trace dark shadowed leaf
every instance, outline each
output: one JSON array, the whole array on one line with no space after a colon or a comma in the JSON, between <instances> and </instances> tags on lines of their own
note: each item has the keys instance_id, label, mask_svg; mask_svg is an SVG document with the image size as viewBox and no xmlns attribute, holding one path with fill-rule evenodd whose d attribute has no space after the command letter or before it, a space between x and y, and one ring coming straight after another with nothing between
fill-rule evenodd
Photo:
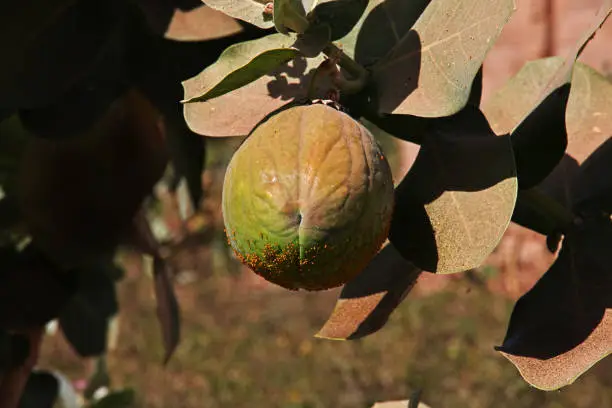
<instances>
[{"instance_id":1,"label":"dark shadowed leaf","mask_svg":"<svg viewBox=\"0 0 612 408\"><path fill-rule=\"evenodd\" d=\"M268 14L264 12L265 6L268 3L272 3L265 0L258 1L254 0L206 0L205 4L212 8L220 11L230 16L247 22L261 28L270 28L274 26L273 18L271 13Z\"/></svg>"},{"instance_id":2,"label":"dark shadowed leaf","mask_svg":"<svg viewBox=\"0 0 612 408\"><path fill-rule=\"evenodd\" d=\"M381 113L407 114L426 117L436 117L452 115L464 107L468 100L473 80L480 68L486 55L514 10L514 0L432 0L412 26L408 25L419 11L422 1L410 2L400 6L398 1L388 0L379 5L381 12L386 18L381 21L387 28L375 34L373 30L368 33L368 20L377 10L372 11L363 25L363 36L370 34L373 38L364 40L370 48L379 42L383 42L383 50L389 42L393 45L392 51L373 66L373 79L377 86L379 109ZM358 37L357 52L360 46Z\"/></svg>"},{"instance_id":3,"label":"dark shadowed leaf","mask_svg":"<svg viewBox=\"0 0 612 408\"><path fill-rule=\"evenodd\" d=\"M431 127L434 126L437 120L447 120L444 118L427 118L410 115L388 114L381 114L373 110L369 105L363 111L363 115L370 121L383 130L392 135L401 139L418 144L422 143L423 138L428 132ZM481 67L473 82L468 102L472 106L479 107L482 91L482 67Z\"/></svg>"},{"instance_id":4,"label":"dark shadowed leaf","mask_svg":"<svg viewBox=\"0 0 612 408\"><path fill-rule=\"evenodd\" d=\"M121 29L121 23L125 9L123 2L116 0L105 2L104 8L95 2L68 0L10 0L3 3L0 24L3 28L3 33L0 43L3 64L0 68L0 107L39 107L50 103L71 87L96 66L99 58L117 52L120 46L113 38Z\"/></svg>"},{"instance_id":5,"label":"dark shadowed leaf","mask_svg":"<svg viewBox=\"0 0 612 408\"><path fill-rule=\"evenodd\" d=\"M179 313L179 308L170 277L167 263L156 256L154 260L154 280L155 292L157 303L157 315L160 322L165 351L164 358L164 365L168 362L177 346L180 338Z\"/></svg>"},{"instance_id":6,"label":"dark shadowed leaf","mask_svg":"<svg viewBox=\"0 0 612 408\"><path fill-rule=\"evenodd\" d=\"M17 367L23 364L29 355L30 349L30 344L28 338L21 334L12 334L3 329L0 329L0 371Z\"/></svg>"},{"instance_id":7,"label":"dark shadowed leaf","mask_svg":"<svg viewBox=\"0 0 612 408\"><path fill-rule=\"evenodd\" d=\"M290 31L302 33L308 28L308 22L306 19L306 11L301 0L274 0L273 5L274 9L273 16L275 27L277 31L283 34L289 34Z\"/></svg>"},{"instance_id":8,"label":"dark shadowed leaf","mask_svg":"<svg viewBox=\"0 0 612 408\"><path fill-rule=\"evenodd\" d=\"M296 40L293 36L284 36L277 33L263 38L233 45L227 48L221 55L218 60L195 77L184 82L186 97L183 103L203 102L221 96L251 83L274 70L283 64L299 56L299 51L289 46Z\"/></svg>"},{"instance_id":9,"label":"dark shadowed leaf","mask_svg":"<svg viewBox=\"0 0 612 408\"><path fill-rule=\"evenodd\" d=\"M326 24L320 24L322 25L311 26L302 34L298 36L296 41L293 45L294 48L298 49L303 56L313 58L320 54L329 43L331 34L330 26Z\"/></svg>"},{"instance_id":10,"label":"dark shadowed leaf","mask_svg":"<svg viewBox=\"0 0 612 408\"><path fill-rule=\"evenodd\" d=\"M20 401L18 408L53 408L58 398L60 387L59 382L53 374L43 371L35 371L30 374Z\"/></svg>"},{"instance_id":11,"label":"dark shadowed leaf","mask_svg":"<svg viewBox=\"0 0 612 408\"><path fill-rule=\"evenodd\" d=\"M514 122L511 137L517 164L517 172L521 189L530 188L540 183L549 175L562 159L568 144L568 130L566 126L571 120L565 116L572 85L572 79L576 60L588 42L604 22L612 10L612 4L605 2L592 24L562 63L557 60L549 60L545 63L551 68L556 64L560 64L556 70L542 71L543 67L527 66L516 78L514 84L518 85L525 84L525 80L535 76L536 80L530 83L525 91L532 94L531 96L524 95L516 89L510 92L520 97L512 100L514 105L535 106L532 112L527 108L521 121ZM519 99L527 103L530 98L534 98L534 104L517 103ZM506 125L502 127L501 132L506 133L510 121L506 120ZM494 124L494 129L500 126Z\"/></svg>"},{"instance_id":12,"label":"dark shadowed leaf","mask_svg":"<svg viewBox=\"0 0 612 408\"><path fill-rule=\"evenodd\" d=\"M469 106L456 115L435 121L423 141L415 163L396 190L396 205L389 238L402 255L424 270L440 273L451 273L463 271L479 266L499 242L510 221L517 195L517 182L511 146L508 136L496 138L483 115L477 108Z\"/></svg>"},{"instance_id":13,"label":"dark shadowed leaf","mask_svg":"<svg viewBox=\"0 0 612 408\"><path fill-rule=\"evenodd\" d=\"M331 40L334 41L346 36L358 22L362 16L368 4L368 0L322 0L311 2L317 6L309 13L308 18L311 22L311 26L316 26L324 24L331 26Z\"/></svg>"},{"instance_id":14,"label":"dark shadowed leaf","mask_svg":"<svg viewBox=\"0 0 612 408\"><path fill-rule=\"evenodd\" d=\"M605 196L610 177L594 176L595 172L605 173L611 161L603 157L609 155L603 145L608 144L612 133L612 83L602 75L588 66L578 62L574 67L571 90L564 118L565 126L563 132L567 129L567 148L566 153L554 169L537 188L563 204L571 207L598 195ZM494 130L499 133L510 131L526 113L537 97L531 90L545 87L548 79L563 63L562 58L554 57L530 62L523 67L519 73L494 95L483 109ZM550 228L541 229L542 214L530 213L521 203L520 193L513 221L541 232L551 232ZM597 149L601 150L592 158L588 158Z\"/></svg>"},{"instance_id":15,"label":"dark shadowed leaf","mask_svg":"<svg viewBox=\"0 0 612 408\"><path fill-rule=\"evenodd\" d=\"M361 338L377 331L385 325L390 315L404 299L414 285L421 271L402 257L392 244L388 244L377 254L366 268L354 279L346 284L342 290L337 303L332 314L315 337L340 340Z\"/></svg>"},{"instance_id":16,"label":"dark shadowed leaf","mask_svg":"<svg viewBox=\"0 0 612 408\"><path fill-rule=\"evenodd\" d=\"M141 211L135 219L129 242L135 249L152 257L153 259L153 271L155 294L157 302L157 316L160 324L164 347L164 365L168 362L177 346L180 339L180 312L173 285L170 275L169 265L161 257L159 251L159 245L156 240L144 213Z\"/></svg>"},{"instance_id":17,"label":"dark shadowed leaf","mask_svg":"<svg viewBox=\"0 0 612 408\"><path fill-rule=\"evenodd\" d=\"M66 338L80 356L85 357L97 356L102 354L106 351L108 327L110 319L118 312L118 306L114 281L106 273L102 266L87 270L79 271L80 283L77 293L63 310L59 318L59 323Z\"/></svg>"},{"instance_id":18,"label":"dark shadowed leaf","mask_svg":"<svg viewBox=\"0 0 612 408\"><path fill-rule=\"evenodd\" d=\"M184 104L184 116L190 128L195 132L202 135L217 137L230 136L246 136L256 124L271 112L297 99L301 99L306 96L310 80L317 66L323 61L323 57L309 58L297 57L241 88L205 102L190 103ZM199 75L183 82L186 100L201 95L209 89L211 85L201 79ZM262 51L268 47L289 48L295 41L295 37L276 34L261 39ZM238 105L241 109L227 109Z\"/></svg>"},{"instance_id":19,"label":"dark shadowed leaf","mask_svg":"<svg viewBox=\"0 0 612 408\"><path fill-rule=\"evenodd\" d=\"M517 367L522 375L531 385L544 390L553 390L572 383L579 376L612 351L612 274L609 269L612 264L612 224L608 216L595 219L588 219L583 226L567 234L558 258L550 269L527 294L521 297L515 306L504 342L497 349Z\"/></svg>"},{"instance_id":20,"label":"dark shadowed leaf","mask_svg":"<svg viewBox=\"0 0 612 408\"><path fill-rule=\"evenodd\" d=\"M104 397L90 405L88 408L129 408L134 406L135 402L135 391L132 389L122 389L124 390L113 391Z\"/></svg>"},{"instance_id":21,"label":"dark shadowed leaf","mask_svg":"<svg viewBox=\"0 0 612 408\"><path fill-rule=\"evenodd\" d=\"M25 330L43 325L58 316L75 292L76 284L71 274L66 273L50 262L34 245L30 244L21 252L9 247L3 247L0 251L0 328L15 330Z\"/></svg>"},{"instance_id":22,"label":"dark shadowed leaf","mask_svg":"<svg viewBox=\"0 0 612 408\"><path fill-rule=\"evenodd\" d=\"M612 213L612 178L607 175L612 174L612 137L609 137L582 165L573 185L574 197L574 207L578 212L602 211L608 213Z\"/></svg>"}]
</instances>

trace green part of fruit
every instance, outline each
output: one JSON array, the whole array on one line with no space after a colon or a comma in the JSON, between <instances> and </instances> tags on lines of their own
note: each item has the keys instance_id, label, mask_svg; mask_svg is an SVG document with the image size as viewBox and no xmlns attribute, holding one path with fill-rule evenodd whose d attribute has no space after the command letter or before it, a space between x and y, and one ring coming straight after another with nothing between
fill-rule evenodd
<instances>
[{"instance_id":1,"label":"green part of fruit","mask_svg":"<svg viewBox=\"0 0 612 408\"><path fill-rule=\"evenodd\" d=\"M321 104L295 107L282 111L257 127L234 154L226 173L223 192L223 214L228 241L241 261L267 280L289 289L324 290L342 285L357 275L378 251L387 237L393 209L394 195L392 176L388 163L371 133L351 117L331 107Z\"/></svg>"}]
</instances>

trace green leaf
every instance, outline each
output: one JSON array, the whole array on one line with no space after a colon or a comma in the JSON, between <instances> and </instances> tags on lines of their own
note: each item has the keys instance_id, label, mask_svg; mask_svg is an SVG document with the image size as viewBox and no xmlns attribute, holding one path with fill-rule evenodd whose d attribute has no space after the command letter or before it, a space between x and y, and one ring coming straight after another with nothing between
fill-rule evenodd
<instances>
[{"instance_id":1,"label":"green leaf","mask_svg":"<svg viewBox=\"0 0 612 408\"><path fill-rule=\"evenodd\" d=\"M356 25L362 16L368 4L368 0L321 0L313 2L314 7L307 16L311 23L311 26L328 25L331 27L331 40L334 41L347 35Z\"/></svg>"},{"instance_id":2,"label":"green leaf","mask_svg":"<svg viewBox=\"0 0 612 408\"><path fill-rule=\"evenodd\" d=\"M300 0L274 0L274 10L273 14L274 22L277 31L283 34L288 35L290 31L302 33L308 28L309 23L306 19L306 13L304 6Z\"/></svg>"},{"instance_id":3,"label":"green leaf","mask_svg":"<svg viewBox=\"0 0 612 408\"><path fill-rule=\"evenodd\" d=\"M364 270L359 275L344 286L332 314L316 336L320 338L342 340L362 338L379 330L385 325L390 315L404 299L413 287L422 271L404 259L392 244L388 244L378 253Z\"/></svg>"},{"instance_id":4,"label":"green leaf","mask_svg":"<svg viewBox=\"0 0 612 408\"><path fill-rule=\"evenodd\" d=\"M272 14L268 14L264 12L266 3L270 3L266 0L259 1L251 0L206 0L205 4L212 8L220 11L232 17L245 21L258 27L266 29L274 26Z\"/></svg>"},{"instance_id":5,"label":"green leaf","mask_svg":"<svg viewBox=\"0 0 612 408\"><path fill-rule=\"evenodd\" d=\"M609 272L612 259L610 249L612 242L612 224L608 216L596 219L588 219L584 225L566 235L559 256L553 265L531 290L519 299L515 306L503 344L496 348L515 365L525 380L535 387L544 390L554 390L572 383L579 376L612 351L610 340L612 336L612 276Z\"/></svg>"},{"instance_id":6,"label":"green leaf","mask_svg":"<svg viewBox=\"0 0 612 408\"><path fill-rule=\"evenodd\" d=\"M370 61L375 63L372 70L378 96L378 107L381 113L406 114L425 117L438 117L452 115L464 107L468 100L472 83L486 55L514 10L514 0L441 0L405 2L386 0L373 9L364 23L356 44L356 57L359 61L365 58L360 55L360 48L367 54ZM421 13L421 9L425 5L425 10Z\"/></svg>"},{"instance_id":7,"label":"green leaf","mask_svg":"<svg viewBox=\"0 0 612 408\"><path fill-rule=\"evenodd\" d=\"M246 51L240 59L244 65L257 55L271 49L290 50L296 57L265 74L249 84L216 98L201 102L184 104L184 117L191 130L202 135L217 137L247 135L255 125L271 112L293 101L306 97L310 78L318 65L323 61L323 57L311 58L306 59L300 56L298 51L293 49L292 45L295 41L295 35L285 36L280 33L242 44ZM185 100L199 96L211 89L230 70L226 70L211 81L202 74L209 72L206 69L203 73L184 82ZM240 109L227 108L240 105Z\"/></svg>"},{"instance_id":8,"label":"green leaf","mask_svg":"<svg viewBox=\"0 0 612 408\"><path fill-rule=\"evenodd\" d=\"M66 338L80 356L89 357L102 355L106 350L108 334L108 327L110 320L118 311L118 305L114 281L102 270L89 269L78 272L80 279L79 289L76 294L64 309L59 318L59 324Z\"/></svg>"},{"instance_id":9,"label":"green leaf","mask_svg":"<svg viewBox=\"0 0 612 408\"><path fill-rule=\"evenodd\" d=\"M288 47L287 37L279 37L279 35L272 35L263 38L236 44L227 48L221 55L218 60L195 77L184 82L185 93L196 96L185 97L184 103L203 102L221 96L251 83L299 55L299 51ZM193 87L197 87L197 92L192 91Z\"/></svg>"},{"instance_id":10,"label":"green leaf","mask_svg":"<svg viewBox=\"0 0 612 408\"><path fill-rule=\"evenodd\" d=\"M497 245L508 225L513 212L517 191L517 182L511 145L508 136L495 137L482 113L475 107L469 106L450 118L436 120L424 139L415 162L396 190L396 204L389 239L403 256L424 270L440 273L451 273L464 271L479 266Z\"/></svg>"}]
</instances>

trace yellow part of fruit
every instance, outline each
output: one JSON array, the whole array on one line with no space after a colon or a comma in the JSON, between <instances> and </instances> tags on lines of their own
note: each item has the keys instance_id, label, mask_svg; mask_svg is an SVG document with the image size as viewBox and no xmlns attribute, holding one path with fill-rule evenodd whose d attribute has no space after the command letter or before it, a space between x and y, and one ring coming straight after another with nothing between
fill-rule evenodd
<instances>
[{"instance_id":1,"label":"yellow part of fruit","mask_svg":"<svg viewBox=\"0 0 612 408\"><path fill-rule=\"evenodd\" d=\"M387 161L371 133L358 122L346 114L323 104L293 107L277 114L258 126L235 153L227 169L223 192L223 216L228 240L238 257L254 271L268 280L289 289L323 290L341 285L356 276L374 256L387 237L393 209L394 193L391 172Z\"/></svg>"}]
</instances>

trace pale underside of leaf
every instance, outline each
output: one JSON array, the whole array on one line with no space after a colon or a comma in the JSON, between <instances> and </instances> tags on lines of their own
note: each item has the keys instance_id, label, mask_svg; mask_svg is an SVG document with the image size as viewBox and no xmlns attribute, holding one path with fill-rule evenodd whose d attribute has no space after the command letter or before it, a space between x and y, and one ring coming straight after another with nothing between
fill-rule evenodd
<instances>
[{"instance_id":1,"label":"pale underside of leaf","mask_svg":"<svg viewBox=\"0 0 612 408\"><path fill-rule=\"evenodd\" d=\"M478 267L498 244L510 221L514 208L518 186L511 144L508 135L496 137L490 129L484 117L476 107L463 111L429 131L412 167L397 189L396 196L397 202L389 238L403 255L424 270L439 273L455 273Z\"/></svg>"},{"instance_id":2,"label":"pale underside of leaf","mask_svg":"<svg viewBox=\"0 0 612 408\"><path fill-rule=\"evenodd\" d=\"M281 65L291 60L299 55L299 51L289 48L284 49L275 49L267 50L255 56L244 66L233 69L217 83L208 89L204 88L202 94L182 102L187 103L203 102L223 95L233 91L251 83L272 71ZM227 67L222 67L220 63L211 66L209 72L203 72L200 77L204 79L208 77L216 77L219 70L227 71Z\"/></svg>"},{"instance_id":3,"label":"pale underside of leaf","mask_svg":"<svg viewBox=\"0 0 612 408\"><path fill-rule=\"evenodd\" d=\"M257 55L270 49L287 49L297 57L273 67L265 74L233 91L203 102L188 103L184 104L184 115L187 123L191 130L199 134L213 137L244 136L268 114L295 100L306 96L310 78L316 67L323 61L323 57L307 58L299 56L299 52L291 47L295 40L295 36L285 36L278 33L260 39L239 44L233 46L231 58L220 57L217 63L211 66L195 77L183 82L186 100L202 95L209 91L230 72L246 65Z\"/></svg>"},{"instance_id":4,"label":"pale underside of leaf","mask_svg":"<svg viewBox=\"0 0 612 408\"><path fill-rule=\"evenodd\" d=\"M468 1L452 0L432 0L410 31L397 33L396 44L390 53L373 67L373 75L378 91L380 113L407 114L425 117L438 117L451 115L457 112L467 103L472 83L487 53L501 32L504 25L509 19L515 8L513 0L472 0ZM400 16L389 16L389 24L393 27Z\"/></svg>"},{"instance_id":5,"label":"pale underside of leaf","mask_svg":"<svg viewBox=\"0 0 612 408\"><path fill-rule=\"evenodd\" d=\"M391 244L387 244L377 255L360 275L346 284L342 291L332 314L315 337L337 340L357 339L373 333L382 328L387 321L389 316L404 299L416 282L421 273L420 269L404 259Z\"/></svg>"},{"instance_id":6,"label":"pale underside of leaf","mask_svg":"<svg viewBox=\"0 0 612 408\"><path fill-rule=\"evenodd\" d=\"M587 65L577 62L573 70L572 85L565 115L568 143L566 153L566 157L538 187L570 206L574 200L581 199L576 194L584 195L585 185L580 186L581 193L573 191L572 181L580 165L601 145L612 136L612 83L602 75ZM493 130L499 134L507 133L516 127L520 120L528 114L531 107L537 102L539 95L551 80L552 76L563 64L562 57L551 57L526 63L516 75L494 94L482 108Z\"/></svg>"},{"instance_id":7,"label":"pale underside of leaf","mask_svg":"<svg viewBox=\"0 0 612 408\"><path fill-rule=\"evenodd\" d=\"M514 364L523 378L530 384L539 389L547 391L555 390L572 383L581 375L602 359L609 355L612 351L612 310L607 309L602 321L582 344L564 354L548 359L539 359L522 356L517 356L503 352L499 352Z\"/></svg>"},{"instance_id":8,"label":"pale underside of leaf","mask_svg":"<svg viewBox=\"0 0 612 408\"><path fill-rule=\"evenodd\" d=\"M186 11L176 9L168 27L164 35L167 39L182 41L201 41L217 39L233 35L243 31L242 26L233 18L217 10L211 8L205 5L203 5L192 10Z\"/></svg>"},{"instance_id":9,"label":"pale underside of leaf","mask_svg":"<svg viewBox=\"0 0 612 408\"><path fill-rule=\"evenodd\" d=\"M273 27L274 23L271 15L266 15L264 12L264 8L268 1L264 0L260 2L253 0L206 0L205 4L212 8L220 11L234 18L242 20L261 28L265 29Z\"/></svg>"}]
</instances>

